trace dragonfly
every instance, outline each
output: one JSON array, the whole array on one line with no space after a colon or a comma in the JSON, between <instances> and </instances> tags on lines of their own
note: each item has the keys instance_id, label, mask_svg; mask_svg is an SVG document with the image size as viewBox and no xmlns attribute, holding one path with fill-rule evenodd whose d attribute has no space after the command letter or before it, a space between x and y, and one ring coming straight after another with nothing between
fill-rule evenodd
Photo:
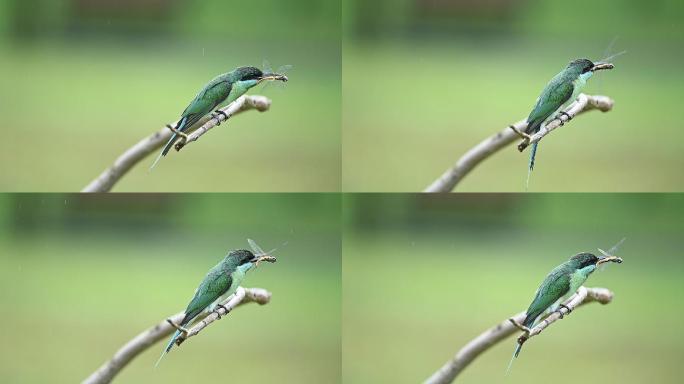
<instances>
[{"instance_id":1,"label":"dragonfly","mask_svg":"<svg viewBox=\"0 0 684 384\"><path fill-rule=\"evenodd\" d=\"M277 73L282 75L286 75L286 73L294 67L288 64L289 65L283 65L278 68L276 72L273 72L271 64L268 60L264 59L262 63L262 71L265 73ZM265 82L264 86L262 87L262 91L266 90L272 82ZM285 82L279 82L279 87L285 85Z\"/></svg>"},{"instance_id":2,"label":"dragonfly","mask_svg":"<svg viewBox=\"0 0 684 384\"><path fill-rule=\"evenodd\" d=\"M618 249L626 239L624 236L620 241L617 242L614 246L610 248L607 252L600 248L598 248L598 251L605 257L609 257L614 256ZM621 263L623 259L619 258L613 261L620 263ZM598 269L602 271L605 266L605 264L601 266Z\"/></svg>"},{"instance_id":3,"label":"dragonfly","mask_svg":"<svg viewBox=\"0 0 684 384\"><path fill-rule=\"evenodd\" d=\"M268 252L263 251L263 249L253 240L248 238L247 240L254 254L254 255L258 257L257 261L255 263L255 267L258 267L259 262L264 261L270 262L272 263L276 262L276 258L272 254L277 250L275 249Z\"/></svg>"}]
</instances>

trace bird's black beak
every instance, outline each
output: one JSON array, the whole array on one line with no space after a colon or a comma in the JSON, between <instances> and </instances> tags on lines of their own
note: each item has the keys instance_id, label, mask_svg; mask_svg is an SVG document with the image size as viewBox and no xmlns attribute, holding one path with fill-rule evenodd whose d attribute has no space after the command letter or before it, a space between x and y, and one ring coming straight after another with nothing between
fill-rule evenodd
<instances>
[{"instance_id":1,"label":"bird's black beak","mask_svg":"<svg viewBox=\"0 0 684 384\"><path fill-rule=\"evenodd\" d=\"M593 67L592 66L591 71L603 70L606 69L613 69L614 67L614 65L610 63L595 63Z\"/></svg>"},{"instance_id":2,"label":"bird's black beak","mask_svg":"<svg viewBox=\"0 0 684 384\"><path fill-rule=\"evenodd\" d=\"M281 74L273 73L264 73L260 79L259 78L259 82L264 81L280 81L287 82L288 80L287 76Z\"/></svg>"},{"instance_id":3,"label":"bird's black beak","mask_svg":"<svg viewBox=\"0 0 684 384\"><path fill-rule=\"evenodd\" d=\"M623 261L620 257L612 256L606 256L604 257L599 259L596 264L597 268L600 264L610 262L622 263Z\"/></svg>"}]
</instances>

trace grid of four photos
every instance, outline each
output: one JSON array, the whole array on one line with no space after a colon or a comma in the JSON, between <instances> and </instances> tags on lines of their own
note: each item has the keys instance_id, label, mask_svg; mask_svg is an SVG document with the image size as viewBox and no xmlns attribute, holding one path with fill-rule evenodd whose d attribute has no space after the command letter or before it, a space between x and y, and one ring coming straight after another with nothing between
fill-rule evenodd
<instances>
[{"instance_id":1,"label":"grid of four photos","mask_svg":"<svg viewBox=\"0 0 684 384\"><path fill-rule=\"evenodd\" d=\"M257 2L206 0L3 0L0 5L0 102L7 144L0 157L0 293L5 340L0 348L0 383L189 383L209 381L251 383L576 383L678 383L684 348L679 292L684 288L681 237L684 230L684 136L676 102L684 89L680 47L684 41L684 9L679 0L656 0L651 2L530 0L264 0Z\"/></svg>"}]
</instances>

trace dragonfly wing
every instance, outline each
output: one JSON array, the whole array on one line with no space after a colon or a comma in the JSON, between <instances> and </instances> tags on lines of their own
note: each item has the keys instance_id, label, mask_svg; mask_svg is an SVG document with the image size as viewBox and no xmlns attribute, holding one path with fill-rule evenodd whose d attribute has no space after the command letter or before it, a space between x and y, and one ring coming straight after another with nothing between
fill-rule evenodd
<instances>
[{"instance_id":1,"label":"dragonfly wing","mask_svg":"<svg viewBox=\"0 0 684 384\"><path fill-rule=\"evenodd\" d=\"M253 251L257 256L263 255L267 255L266 254L252 239L247 239L249 244Z\"/></svg>"},{"instance_id":2,"label":"dragonfly wing","mask_svg":"<svg viewBox=\"0 0 684 384\"><path fill-rule=\"evenodd\" d=\"M608 252L611 256L612 255L616 253L618 249L626 239L624 236L621 240L612 247L611 247Z\"/></svg>"}]
</instances>

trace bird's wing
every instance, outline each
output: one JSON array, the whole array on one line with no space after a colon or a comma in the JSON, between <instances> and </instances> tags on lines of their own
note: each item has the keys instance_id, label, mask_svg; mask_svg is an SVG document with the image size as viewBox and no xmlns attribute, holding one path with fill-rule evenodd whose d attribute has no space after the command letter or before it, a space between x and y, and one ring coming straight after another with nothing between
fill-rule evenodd
<instances>
[{"instance_id":1,"label":"bird's wing","mask_svg":"<svg viewBox=\"0 0 684 384\"><path fill-rule=\"evenodd\" d=\"M180 325L185 325L204 310L208 306L226 292L227 292L232 284L232 277L218 266L212 269L207 275L198 288L193 298L186 308L184 318Z\"/></svg>"},{"instance_id":2,"label":"bird's wing","mask_svg":"<svg viewBox=\"0 0 684 384\"><path fill-rule=\"evenodd\" d=\"M527 314L524 325L529 327L534 323L535 319L545 311L549 307L566 294L570 288L570 275L562 269L558 267L549 274L542 283L537 291L534 299L527 310Z\"/></svg>"},{"instance_id":3,"label":"bird's wing","mask_svg":"<svg viewBox=\"0 0 684 384\"><path fill-rule=\"evenodd\" d=\"M574 87L572 82L563 80L559 74L551 80L541 93L533 109L527 119L528 125L527 132L536 132L541 124L565 103L569 100L572 95Z\"/></svg>"},{"instance_id":4,"label":"bird's wing","mask_svg":"<svg viewBox=\"0 0 684 384\"><path fill-rule=\"evenodd\" d=\"M182 117L188 118L181 130L184 130L196 123L198 121L205 115L210 112L220 104L229 94L232 87L231 83L228 80L217 77L204 87L182 113Z\"/></svg>"}]
</instances>

